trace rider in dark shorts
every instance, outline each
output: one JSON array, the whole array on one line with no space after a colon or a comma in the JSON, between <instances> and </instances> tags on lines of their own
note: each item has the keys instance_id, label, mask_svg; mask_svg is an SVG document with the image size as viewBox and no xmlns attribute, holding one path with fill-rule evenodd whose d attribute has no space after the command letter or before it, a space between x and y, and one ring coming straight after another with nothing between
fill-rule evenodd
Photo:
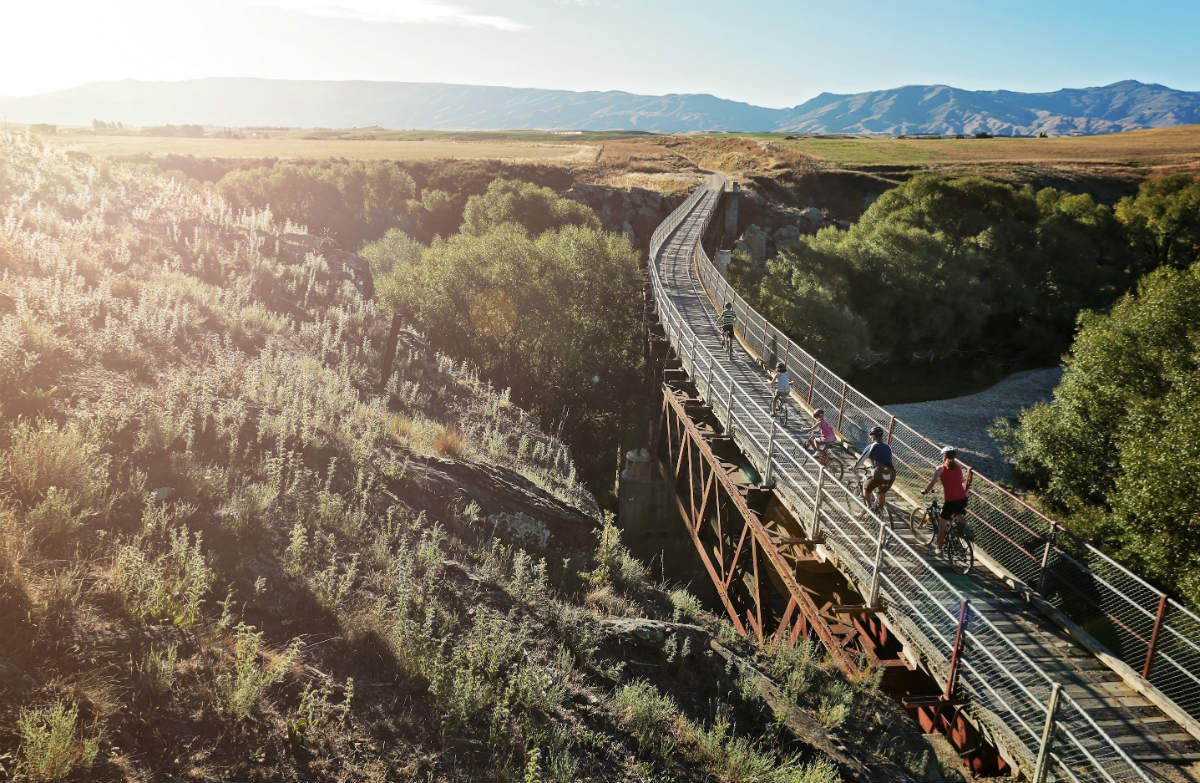
<instances>
[{"instance_id":1,"label":"rider in dark shorts","mask_svg":"<svg viewBox=\"0 0 1200 783\"><path fill-rule=\"evenodd\" d=\"M869 459L875 468L872 476L865 486L863 492L864 502L868 507L872 507L871 496L873 492L878 491L880 506L886 501L886 494L893 484L895 477L895 471L891 449L884 441L885 433L882 427L876 426L870 431L872 442L863 452L855 463L853 468L857 468L863 461Z\"/></svg>"},{"instance_id":2,"label":"rider in dark shorts","mask_svg":"<svg viewBox=\"0 0 1200 783\"><path fill-rule=\"evenodd\" d=\"M964 480L962 468L956 460L956 450L948 445L941 449L943 464L939 466L922 494L929 494L940 478L944 493L944 503L940 512L939 528L934 553L939 554L944 543L948 522L953 519L958 525L962 526L967 505L968 490L973 476L973 468L968 469Z\"/></svg>"}]
</instances>

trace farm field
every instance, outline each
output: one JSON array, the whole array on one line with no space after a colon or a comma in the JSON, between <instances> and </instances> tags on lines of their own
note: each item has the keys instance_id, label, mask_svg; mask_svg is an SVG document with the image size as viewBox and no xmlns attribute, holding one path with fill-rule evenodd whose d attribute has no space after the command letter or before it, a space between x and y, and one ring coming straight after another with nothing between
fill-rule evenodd
<instances>
[{"instance_id":1,"label":"farm field","mask_svg":"<svg viewBox=\"0 0 1200 783\"><path fill-rule=\"evenodd\" d=\"M599 148L593 144L500 139L469 141L432 136L418 139L320 139L285 137L254 138L182 137L132 135L98 135L90 132L68 133L46 137L55 145L105 157L171 154L221 158L275 158L292 159L343 158L361 160L495 159L584 165L595 159Z\"/></svg>"},{"instance_id":2,"label":"farm field","mask_svg":"<svg viewBox=\"0 0 1200 783\"><path fill-rule=\"evenodd\" d=\"M764 144L777 144L838 166L970 164L1115 165L1119 166L1179 169L1200 165L1200 124L1094 136L1031 138L947 139L889 138L838 138L804 137L792 139L779 135L761 137Z\"/></svg>"},{"instance_id":3,"label":"farm field","mask_svg":"<svg viewBox=\"0 0 1200 783\"><path fill-rule=\"evenodd\" d=\"M661 135L614 132L557 133L540 131L484 132L395 131L371 129L329 130L300 129L259 138L184 137L131 134L98 135L88 131L62 131L46 138L56 145L106 157L177 154L213 158L349 159L372 160L494 159L602 169L617 185L621 175L668 175L694 171L695 166L735 171L817 168L869 168L880 167L933 168L1055 167L1100 169L1137 178L1167 172L1200 172L1200 124L1095 136L1035 138L946 139L797 136L790 134ZM645 183L671 190L680 183Z\"/></svg>"}]
</instances>

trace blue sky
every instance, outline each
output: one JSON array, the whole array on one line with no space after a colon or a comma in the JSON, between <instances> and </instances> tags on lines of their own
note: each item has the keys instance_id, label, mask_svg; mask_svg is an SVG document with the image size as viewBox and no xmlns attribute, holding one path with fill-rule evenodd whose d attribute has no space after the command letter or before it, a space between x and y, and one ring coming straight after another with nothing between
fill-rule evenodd
<instances>
[{"instance_id":1,"label":"blue sky","mask_svg":"<svg viewBox=\"0 0 1200 783\"><path fill-rule=\"evenodd\" d=\"M0 95L29 94L101 79L175 80L208 76L429 81L585 90L616 89L642 93L701 92L772 107L792 106L825 91L843 93L940 82L963 88L1038 91L1105 84L1127 78L1200 91L1200 1L1156 0L1139 4L1104 0L880 2L876 0L801 1L511 0L502 3L477 0L69 0L0 0Z\"/></svg>"}]
</instances>

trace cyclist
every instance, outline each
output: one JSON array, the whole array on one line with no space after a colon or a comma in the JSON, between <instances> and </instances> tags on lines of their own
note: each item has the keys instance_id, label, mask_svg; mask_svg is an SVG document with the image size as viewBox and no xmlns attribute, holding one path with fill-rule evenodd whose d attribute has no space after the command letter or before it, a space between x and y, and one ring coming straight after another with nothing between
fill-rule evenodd
<instances>
[{"instance_id":1,"label":"cyclist","mask_svg":"<svg viewBox=\"0 0 1200 783\"><path fill-rule=\"evenodd\" d=\"M721 327L722 337L722 345L725 346L727 339L731 345L734 338L734 327L737 316L731 302L726 302L724 308L718 320Z\"/></svg>"},{"instance_id":2,"label":"cyclist","mask_svg":"<svg viewBox=\"0 0 1200 783\"><path fill-rule=\"evenodd\" d=\"M826 446L838 443L836 431L823 417L824 413L823 409L819 408L813 411L815 423L802 432L811 434L807 442L810 448L819 455L823 454ZM819 441L815 438L818 431L821 437Z\"/></svg>"},{"instance_id":3,"label":"cyclist","mask_svg":"<svg viewBox=\"0 0 1200 783\"><path fill-rule=\"evenodd\" d=\"M771 411L772 417L776 413L778 406L786 404L786 400L790 393L790 379L783 362L779 362L772 374L771 382L774 386L775 390L772 398Z\"/></svg>"},{"instance_id":4,"label":"cyclist","mask_svg":"<svg viewBox=\"0 0 1200 783\"><path fill-rule=\"evenodd\" d=\"M875 426L870 431L871 442L853 465L852 469L857 469L864 460L870 460L874 469L872 476L863 489L863 495L864 501L868 507L872 507L871 496L874 491L878 491L879 507L883 506L886 500L886 494L894 482L895 474L892 452L889 445L884 442L885 432L881 426Z\"/></svg>"},{"instance_id":5,"label":"cyclist","mask_svg":"<svg viewBox=\"0 0 1200 783\"><path fill-rule=\"evenodd\" d=\"M936 469L929 483L921 494L930 494L935 484L940 480L943 488L944 502L939 516L937 541L933 551L933 555L940 555L947 531L947 523L953 518L958 527L962 529L967 503L967 495L973 476L973 468L968 468L964 482L963 470L956 460L957 452L952 446L944 446L941 450L943 464Z\"/></svg>"}]
</instances>

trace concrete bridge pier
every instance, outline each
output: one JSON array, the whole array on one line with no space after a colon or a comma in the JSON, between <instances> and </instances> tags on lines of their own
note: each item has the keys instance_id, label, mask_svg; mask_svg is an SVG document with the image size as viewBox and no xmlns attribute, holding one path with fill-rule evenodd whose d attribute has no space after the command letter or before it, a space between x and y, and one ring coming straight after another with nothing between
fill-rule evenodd
<instances>
[{"instance_id":1,"label":"concrete bridge pier","mask_svg":"<svg viewBox=\"0 0 1200 783\"><path fill-rule=\"evenodd\" d=\"M672 488L663 479L654 456L644 447L626 452L625 466L619 476L618 497L618 522L624 542L634 554L647 563L658 562L657 572L666 572L675 580L685 577L700 578L706 576L698 566L691 540L679 536L679 525Z\"/></svg>"}]
</instances>

